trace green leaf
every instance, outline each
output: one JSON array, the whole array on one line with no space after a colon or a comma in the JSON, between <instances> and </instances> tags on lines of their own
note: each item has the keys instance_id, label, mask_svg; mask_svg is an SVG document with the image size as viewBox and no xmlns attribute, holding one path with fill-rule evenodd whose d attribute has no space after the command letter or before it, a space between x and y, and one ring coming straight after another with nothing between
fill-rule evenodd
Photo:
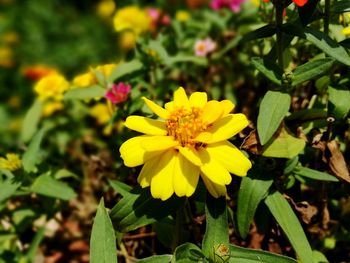
<instances>
[{"instance_id":1,"label":"green leaf","mask_svg":"<svg viewBox=\"0 0 350 263\"><path fill-rule=\"evenodd\" d=\"M343 89L339 87L335 88L334 88L330 86L328 87L329 101L329 106L328 104L329 111L335 118L340 119L344 119L348 114L350 110L350 90L347 88L343 88Z\"/></svg>"},{"instance_id":2,"label":"green leaf","mask_svg":"<svg viewBox=\"0 0 350 263\"><path fill-rule=\"evenodd\" d=\"M261 145L266 144L277 130L279 127L282 121L289 109L291 101L291 98L289 94L276 91L268 91L265 95L261 102L258 117L257 124L257 128L260 141Z\"/></svg>"},{"instance_id":3,"label":"green leaf","mask_svg":"<svg viewBox=\"0 0 350 263\"><path fill-rule=\"evenodd\" d=\"M271 186L274 181L268 177L260 172L255 166L249 171L248 176L242 178L242 179L238 195L237 212L237 224L239 233L241 237L245 239L248 233L250 225L254 217L256 209L261 201L266 197Z\"/></svg>"},{"instance_id":4,"label":"green leaf","mask_svg":"<svg viewBox=\"0 0 350 263\"><path fill-rule=\"evenodd\" d=\"M303 121L319 119L324 119L327 117L327 113L324 109L314 108L312 109L306 109L295 112L290 115L285 119L290 120L296 120Z\"/></svg>"},{"instance_id":5,"label":"green leaf","mask_svg":"<svg viewBox=\"0 0 350 263\"><path fill-rule=\"evenodd\" d=\"M126 76L134 73L143 69L143 65L140 61L136 60L131 60L133 61L126 62L116 67L108 78L108 79L110 82L114 82L119 79Z\"/></svg>"},{"instance_id":6,"label":"green leaf","mask_svg":"<svg viewBox=\"0 0 350 263\"><path fill-rule=\"evenodd\" d=\"M175 232L176 232L175 227L176 222L171 216L164 218L155 222L154 226L154 230L156 233L157 239L165 246L169 248L173 247L174 242Z\"/></svg>"},{"instance_id":7,"label":"green leaf","mask_svg":"<svg viewBox=\"0 0 350 263\"><path fill-rule=\"evenodd\" d=\"M332 3L332 5L331 12L337 14L343 13L350 12L350 2L347 0L339 0L341 1L336 1Z\"/></svg>"},{"instance_id":8,"label":"green leaf","mask_svg":"<svg viewBox=\"0 0 350 263\"><path fill-rule=\"evenodd\" d=\"M320 0L308 0L306 4L304 6L300 7L298 7L298 11L300 20L303 26L305 26L310 23L311 18L312 20L313 15L317 9L316 8L319 1Z\"/></svg>"},{"instance_id":9,"label":"green leaf","mask_svg":"<svg viewBox=\"0 0 350 263\"><path fill-rule=\"evenodd\" d=\"M299 154L305 147L306 142L302 139L297 138L292 135L289 131L284 128L283 127L275 139L270 141L269 143L264 146L262 155L267 157L286 158L292 158Z\"/></svg>"},{"instance_id":10,"label":"green leaf","mask_svg":"<svg viewBox=\"0 0 350 263\"><path fill-rule=\"evenodd\" d=\"M269 209L272 214L288 238L296 253L301 263L312 263L313 259L312 250L298 219L294 213L292 209L281 193L277 191L265 198L265 202Z\"/></svg>"},{"instance_id":11,"label":"green leaf","mask_svg":"<svg viewBox=\"0 0 350 263\"><path fill-rule=\"evenodd\" d=\"M185 243L177 247L174 253L174 257L173 261L177 263L196 263L201 262L201 259L205 258L201 250L195 245L191 243Z\"/></svg>"},{"instance_id":12,"label":"green leaf","mask_svg":"<svg viewBox=\"0 0 350 263\"><path fill-rule=\"evenodd\" d=\"M40 227L37 231L33 239L30 244L30 247L26 255L26 257L28 260L28 262L33 262L40 244L45 237L45 227Z\"/></svg>"},{"instance_id":13,"label":"green leaf","mask_svg":"<svg viewBox=\"0 0 350 263\"><path fill-rule=\"evenodd\" d=\"M129 194L129 192L133 189L130 186L120 181L116 180L112 180L108 179L108 181L112 188L118 193L124 197L125 196Z\"/></svg>"},{"instance_id":14,"label":"green leaf","mask_svg":"<svg viewBox=\"0 0 350 263\"><path fill-rule=\"evenodd\" d=\"M90 99L99 98L104 96L107 90L98 85L88 87L71 89L64 94L64 98L65 100L74 99L84 100L85 99Z\"/></svg>"},{"instance_id":15,"label":"green leaf","mask_svg":"<svg viewBox=\"0 0 350 263\"><path fill-rule=\"evenodd\" d=\"M76 194L73 189L69 186L62 182L57 180L50 176L50 173L45 173L36 178L34 182L30 187L30 191L46 196L54 198L56 198L64 200L68 200L72 199L76 197Z\"/></svg>"},{"instance_id":16,"label":"green leaf","mask_svg":"<svg viewBox=\"0 0 350 263\"><path fill-rule=\"evenodd\" d=\"M40 146L43 138L46 131L46 129L42 128L33 138L30 143L27 150L23 155L22 159L22 163L23 167L26 172L36 172L37 170L36 166L40 161L39 154L40 156Z\"/></svg>"},{"instance_id":17,"label":"green leaf","mask_svg":"<svg viewBox=\"0 0 350 263\"><path fill-rule=\"evenodd\" d=\"M179 207L183 204L185 199L174 196L164 202L159 199L155 199L152 197L148 188L144 189L138 187L130 191L130 193L124 196L113 208L110 213L110 216L115 227L118 231L122 232L126 232L134 230L142 226L148 225L168 216L169 215L178 210Z\"/></svg>"},{"instance_id":18,"label":"green leaf","mask_svg":"<svg viewBox=\"0 0 350 263\"><path fill-rule=\"evenodd\" d=\"M61 169L59 170L54 174L54 178L58 180L61 179L65 178L69 178L71 177L75 179L79 180L79 177L77 175L70 171L65 169Z\"/></svg>"},{"instance_id":19,"label":"green leaf","mask_svg":"<svg viewBox=\"0 0 350 263\"><path fill-rule=\"evenodd\" d=\"M245 43L245 42L261 38L265 38L273 36L275 33L276 35L276 26L268 24L262 27L250 32L243 36L242 40L241 38L241 43Z\"/></svg>"},{"instance_id":20,"label":"green leaf","mask_svg":"<svg viewBox=\"0 0 350 263\"><path fill-rule=\"evenodd\" d=\"M4 181L0 182L0 203L12 196L21 185L21 183L19 182L14 181L14 178L9 178Z\"/></svg>"},{"instance_id":21,"label":"green leaf","mask_svg":"<svg viewBox=\"0 0 350 263\"><path fill-rule=\"evenodd\" d=\"M171 263L172 261L173 256L171 255L155 255L157 256L152 256L147 258L141 259L136 261L136 263Z\"/></svg>"},{"instance_id":22,"label":"green leaf","mask_svg":"<svg viewBox=\"0 0 350 263\"><path fill-rule=\"evenodd\" d=\"M229 245L230 251L230 258L229 263L270 263L274 262L279 263L297 263L297 261L289 257L284 256L264 251L257 250L244 248L233 245Z\"/></svg>"},{"instance_id":23,"label":"green leaf","mask_svg":"<svg viewBox=\"0 0 350 263\"><path fill-rule=\"evenodd\" d=\"M175 56L173 56L169 58L168 59L165 63L167 65L171 65L177 63L192 63L196 64L200 66L207 66L208 64L208 60L206 59L208 58L195 56L182 54L178 54Z\"/></svg>"},{"instance_id":24,"label":"green leaf","mask_svg":"<svg viewBox=\"0 0 350 263\"><path fill-rule=\"evenodd\" d=\"M104 206L104 202L103 198L102 198L98 207L96 215L94 219L91 236L90 243L90 263L117 263L117 258L116 239L112 223L107 211Z\"/></svg>"},{"instance_id":25,"label":"green leaf","mask_svg":"<svg viewBox=\"0 0 350 263\"><path fill-rule=\"evenodd\" d=\"M208 258L215 261L215 259L218 255L217 254L218 246L226 246L229 244L228 221L227 209L226 205L226 201L224 197L216 198L207 193L206 208L206 230L203 239L202 246L203 254Z\"/></svg>"},{"instance_id":26,"label":"green leaf","mask_svg":"<svg viewBox=\"0 0 350 263\"><path fill-rule=\"evenodd\" d=\"M305 167L299 165L294 168L293 173L297 175L309 178L315 180L326 181L335 182L339 182L339 180L335 177L327 173L318 171L316 170Z\"/></svg>"},{"instance_id":27,"label":"green leaf","mask_svg":"<svg viewBox=\"0 0 350 263\"><path fill-rule=\"evenodd\" d=\"M320 263L329 263L328 259L326 258L324 254L319 251L315 250L313 250L313 255L315 262Z\"/></svg>"},{"instance_id":28,"label":"green leaf","mask_svg":"<svg viewBox=\"0 0 350 263\"><path fill-rule=\"evenodd\" d=\"M27 112L23 121L20 138L21 138L21 141L26 142L30 140L37 130L38 126L41 116L43 107L43 103L41 101L37 100L34 103Z\"/></svg>"},{"instance_id":29,"label":"green leaf","mask_svg":"<svg viewBox=\"0 0 350 263\"><path fill-rule=\"evenodd\" d=\"M253 57L251 60L252 65L270 80L276 84L281 86L282 80L283 70L275 63L274 62L267 59L263 59L259 57Z\"/></svg>"},{"instance_id":30,"label":"green leaf","mask_svg":"<svg viewBox=\"0 0 350 263\"><path fill-rule=\"evenodd\" d=\"M331 68L334 62L334 59L330 58L323 58L325 59L321 59L313 60L302 65L297 67L294 72L293 76L292 85L296 86L306 81L317 78L321 76Z\"/></svg>"},{"instance_id":31,"label":"green leaf","mask_svg":"<svg viewBox=\"0 0 350 263\"><path fill-rule=\"evenodd\" d=\"M348 66L350 66L350 57L344 48L340 45L334 40L332 39L327 35L315 29L307 27L306 29L305 27L305 35L306 39L312 43L328 55L334 58L338 61Z\"/></svg>"}]
</instances>

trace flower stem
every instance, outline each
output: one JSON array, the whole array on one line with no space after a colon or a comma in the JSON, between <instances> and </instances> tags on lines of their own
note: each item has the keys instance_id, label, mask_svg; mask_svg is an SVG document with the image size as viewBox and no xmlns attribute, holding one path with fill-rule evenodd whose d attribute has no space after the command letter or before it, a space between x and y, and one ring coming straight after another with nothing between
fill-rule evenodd
<instances>
[{"instance_id":1,"label":"flower stem","mask_svg":"<svg viewBox=\"0 0 350 263\"><path fill-rule=\"evenodd\" d=\"M276 12L275 16L276 24L276 34L277 40L276 44L277 54L278 63L281 68L284 69L283 52L283 33L281 29L283 22L283 16L284 8L280 1L276 1L276 6L275 4Z\"/></svg>"},{"instance_id":2,"label":"flower stem","mask_svg":"<svg viewBox=\"0 0 350 263\"><path fill-rule=\"evenodd\" d=\"M329 30L330 14L330 0L325 0L325 4L324 19L324 33L328 35L329 34Z\"/></svg>"}]
</instances>

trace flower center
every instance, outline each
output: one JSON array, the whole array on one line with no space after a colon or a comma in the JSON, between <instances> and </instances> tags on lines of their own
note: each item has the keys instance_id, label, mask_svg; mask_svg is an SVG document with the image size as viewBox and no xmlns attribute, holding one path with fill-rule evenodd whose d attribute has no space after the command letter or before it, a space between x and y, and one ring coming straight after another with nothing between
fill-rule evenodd
<instances>
[{"instance_id":1,"label":"flower center","mask_svg":"<svg viewBox=\"0 0 350 263\"><path fill-rule=\"evenodd\" d=\"M181 108L176 109L172 112L167 120L166 124L167 130L169 136L173 136L176 140L180 142L182 146L195 146L196 143L193 140L196 136L207 128L207 124L201 119L202 113L202 109L195 107L189 109L185 109L181 107Z\"/></svg>"}]
</instances>

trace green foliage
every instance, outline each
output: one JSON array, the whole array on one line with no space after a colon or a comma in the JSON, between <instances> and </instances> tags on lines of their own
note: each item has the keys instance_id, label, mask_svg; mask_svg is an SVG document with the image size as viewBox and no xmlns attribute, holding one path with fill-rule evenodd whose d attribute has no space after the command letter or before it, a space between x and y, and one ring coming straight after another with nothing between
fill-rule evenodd
<instances>
[{"instance_id":1,"label":"green foliage","mask_svg":"<svg viewBox=\"0 0 350 263\"><path fill-rule=\"evenodd\" d=\"M94 223L92 229L91 237L90 242L90 262L95 263L93 262L108 263L117 262L116 251L116 240L112 223L104 204L103 198L102 198L98 207L96 215L94 219Z\"/></svg>"}]
</instances>

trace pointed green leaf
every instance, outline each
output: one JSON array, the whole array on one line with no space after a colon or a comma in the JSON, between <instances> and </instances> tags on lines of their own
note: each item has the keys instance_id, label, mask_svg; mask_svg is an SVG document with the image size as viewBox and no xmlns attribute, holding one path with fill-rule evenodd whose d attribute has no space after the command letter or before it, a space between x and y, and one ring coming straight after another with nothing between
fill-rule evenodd
<instances>
[{"instance_id":1,"label":"pointed green leaf","mask_svg":"<svg viewBox=\"0 0 350 263\"><path fill-rule=\"evenodd\" d=\"M26 152L23 155L22 159L22 163L23 167L26 172L36 172L37 170L36 166L40 161L39 154L40 156L40 146L46 130L44 128L37 132L31 141Z\"/></svg>"},{"instance_id":2,"label":"pointed green leaf","mask_svg":"<svg viewBox=\"0 0 350 263\"><path fill-rule=\"evenodd\" d=\"M175 196L172 197L166 201L162 201L159 199L154 199L151 195L148 188L144 189L137 187L129 192L129 194L125 195L113 208L110 213L111 219L116 229L121 232L126 232L134 230L142 226L148 225L168 216L169 215L178 210L178 208L184 203L184 198L179 198Z\"/></svg>"},{"instance_id":3,"label":"pointed green leaf","mask_svg":"<svg viewBox=\"0 0 350 263\"><path fill-rule=\"evenodd\" d=\"M293 76L292 85L295 86L301 84L306 81L317 78L321 76L329 70L332 66L334 62L334 59L330 58L323 58L325 59L321 59L313 60L302 65L297 67L294 72Z\"/></svg>"},{"instance_id":4,"label":"pointed green leaf","mask_svg":"<svg viewBox=\"0 0 350 263\"><path fill-rule=\"evenodd\" d=\"M276 84L281 86L282 80L283 70L275 63L274 62L267 59L263 59L258 57L253 57L251 60L252 65L270 80Z\"/></svg>"},{"instance_id":5,"label":"pointed green leaf","mask_svg":"<svg viewBox=\"0 0 350 263\"><path fill-rule=\"evenodd\" d=\"M116 263L117 261L116 239L112 223L107 211L104 206L104 202L103 198L102 198L98 207L96 215L93 224L90 242L90 263Z\"/></svg>"},{"instance_id":6,"label":"pointed green leaf","mask_svg":"<svg viewBox=\"0 0 350 263\"><path fill-rule=\"evenodd\" d=\"M299 154L305 147L306 142L302 139L297 138L292 135L289 131L284 128L283 127L277 136L277 137L270 141L269 143L264 146L262 155L267 157L286 158L292 158Z\"/></svg>"},{"instance_id":7,"label":"pointed green leaf","mask_svg":"<svg viewBox=\"0 0 350 263\"><path fill-rule=\"evenodd\" d=\"M282 194L277 191L265 198L265 202L269 209L272 214L286 235L293 247L301 263L312 263L313 259L312 250L300 223L289 204L282 195Z\"/></svg>"},{"instance_id":8,"label":"pointed green leaf","mask_svg":"<svg viewBox=\"0 0 350 263\"><path fill-rule=\"evenodd\" d=\"M238 230L241 236L241 237L245 239L248 233L250 225L254 217L257 208L261 200L262 200L266 197L271 186L274 181L268 177L260 172L255 166L249 171L248 176L242 178L240 189L238 194L237 215L237 222Z\"/></svg>"},{"instance_id":9,"label":"pointed green leaf","mask_svg":"<svg viewBox=\"0 0 350 263\"><path fill-rule=\"evenodd\" d=\"M245 42L261 38L265 38L273 36L276 32L276 26L268 24L248 33L242 37L241 42L245 43Z\"/></svg>"},{"instance_id":10,"label":"pointed green leaf","mask_svg":"<svg viewBox=\"0 0 350 263\"><path fill-rule=\"evenodd\" d=\"M315 180L326 181L335 182L339 182L339 181L336 177L324 172L322 172L312 169L305 167L299 165L294 168L293 173L297 175L309 178Z\"/></svg>"},{"instance_id":11,"label":"pointed green leaf","mask_svg":"<svg viewBox=\"0 0 350 263\"><path fill-rule=\"evenodd\" d=\"M109 81L111 82L115 82L115 81L124 77L135 73L142 70L143 69L143 65L140 61L136 60L131 60L133 61L126 62L116 67L108 78Z\"/></svg>"},{"instance_id":12,"label":"pointed green leaf","mask_svg":"<svg viewBox=\"0 0 350 263\"><path fill-rule=\"evenodd\" d=\"M37 130L37 129L42 113L43 106L43 102L36 100L32 106L30 108L26 114L22 125L21 133L20 137L23 142L26 142L30 140Z\"/></svg>"},{"instance_id":13,"label":"pointed green leaf","mask_svg":"<svg viewBox=\"0 0 350 263\"><path fill-rule=\"evenodd\" d=\"M64 200L70 200L76 197L76 194L72 188L66 184L62 182L57 180L50 176L50 173L45 173L36 178L33 184L31 185L30 190L31 191L35 193L54 198L58 198Z\"/></svg>"},{"instance_id":14,"label":"pointed green leaf","mask_svg":"<svg viewBox=\"0 0 350 263\"><path fill-rule=\"evenodd\" d=\"M84 100L85 99L90 99L99 98L104 96L107 90L98 85L88 87L71 89L64 94L64 98L65 100L74 99Z\"/></svg>"},{"instance_id":15,"label":"pointed green leaf","mask_svg":"<svg viewBox=\"0 0 350 263\"><path fill-rule=\"evenodd\" d=\"M233 245L229 245L230 251L230 259L227 263L273 263L271 262L280 263L297 263L297 261L289 257L284 256L264 251L257 250L244 248Z\"/></svg>"},{"instance_id":16,"label":"pointed green leaf","mask_svg":"<svg viewBox=\"0 0 350 263\"><path fill-rule=\"evenodd\" d=\"M129 192L133 189L130 186L120 181L116 180L112 180L108 179L108 181L111 186L116 192L124 197L125 196L129 194Z\"/></svg>"},{"instance_id":17,"label":"pointed green leaf","mask_svg":"<svg viewBox=\"0 0 350 263\"><path fill-rule=\"evenodd\" d=\"M306 39L312 43L328 55L334 58L338 61L348 66L350 66L350 57L344 48L341 46L334 40L324 33L312 28L307 27L306 29L305 27L305 33Z\"/></svg>"},{"instance_id":18,"label":"pointed green leaf","mask_svg":"<svg viewBox=\"0 0 350 263\"><path fill-rule=\"evenodd\" d=\"M257 124L257 128L260 141L262 145L266 144L277 130L279 127L282 121L289 109L291 101L291 98L289 94L278 91L268 91L265 95L261 102L258 117Z\"/></svg>"},{"instance_id":19,"label":"pointed green leaf","mask_svg":"<svg viewBox=\"0 0 350 263\"><path fill-rule=\"evenodd\" d=\"M226 246L229 244L228 219L226 203L225 197L215 198L208 193L206 203L206 230L203 239L202 246L203 254L208 258L214 261L217 255L217 250L220 245Z\"/></svg>"},{"instance_id":20,"label":"pointed green leaf","mask_svg":"<svg viewBox=\"0 0 350 263\"><path fill-rule=\"evenodd\" d=\"M14 178L9 178L4 181L0 182L0 203L5 200L12 196L21 185L21 183L19 182L14 181Z\"/></svg>"}]
</instances>

